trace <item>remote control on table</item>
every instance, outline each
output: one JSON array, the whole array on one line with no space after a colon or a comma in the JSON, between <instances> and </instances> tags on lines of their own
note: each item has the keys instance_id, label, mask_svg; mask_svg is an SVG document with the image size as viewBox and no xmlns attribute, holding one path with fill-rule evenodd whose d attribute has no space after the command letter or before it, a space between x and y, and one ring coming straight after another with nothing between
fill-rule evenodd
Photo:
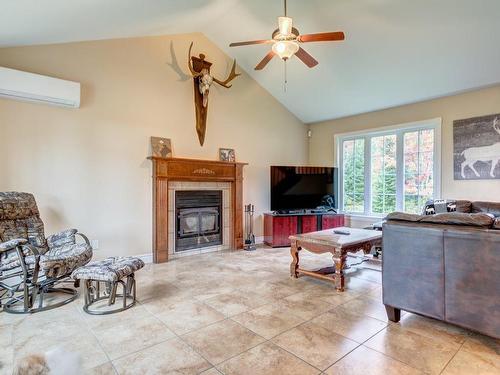
<instances>
[{"instance_id":1,"label":"remote control on table","mask_svg":"<svg viewBox=\"0 0 500 375\"><path fill-rule=\"evenodd\" d=\"M332 231L336 234L346 235L350 235L350 231L346 230L339 229L335 229Z\"/></svg>"}]
</instances>

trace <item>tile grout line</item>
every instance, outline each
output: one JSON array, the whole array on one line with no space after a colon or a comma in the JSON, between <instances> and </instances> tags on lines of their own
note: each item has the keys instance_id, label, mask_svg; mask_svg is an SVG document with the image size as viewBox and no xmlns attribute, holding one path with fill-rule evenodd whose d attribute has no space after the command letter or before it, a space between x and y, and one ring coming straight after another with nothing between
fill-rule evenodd
<instances>
[{"instance_id":1,"label":"tile grout line","mask_svg":"<svg viewBox=\"0 0 500 375\"><path fill-rule=\"evenodd\" d=\"M403 361L393 357L390 355L382 352L376 349L366 346L365 343L366 343L375 336L379 334L383 331L388 329L389 325L388 325L382 329L363 342L360 346L362 346L370 350L372 350L395 361L400 363L413 369L423 373L423 371Z\"/></svg>"},{"instance_id":2,"label":"tile grout line","mask_svg":"<svg viewBox=\"0 0 500 375\"><path fill-rule=\"evenodd\" d=\"M218 369L216 370L222 371L216 366L222 364L247 352L257 347L258 346L269 343L270 344L275 346L283 350L299 360L316 369L321 372L323 372L321 370L308 362L278 345L271 341L273 338L277 336L294 328L296 327L294 327L277 335L270 339L267 339L258 334L250 329L244 326L238 322L234 321L234 322L238 324L242 327L263 338L265 341L262 342L232 357L227 359L216 365L214 366Z\"/></svg>"},{"instance_id":3,"label":"tile grout line","mask_svg":"<svg viewBox=\"0 0 500 375\"><path fill-rule=\"evenodd\" d=\"M159 321L162 324L171 332L172 332L174 336L147 346L143 348L137 350L123 355L111 360L112 364L115 369L116 373L119 375L119 373L114 366L113 362L124 358L131 355L136 354L140 352L148 349L171 340L178 339L184 343L187 347L197 354L204 360L213 367L216 367L202 355L196 351L193 347L183 340L183 338L172 330L160 319L148 310L146 310L149 314ZM211 368L204 370L203 371L209 370ZM224 321L222 320L217 322ZM218 322L212 323L214 324Z\"/></svg>"},{"instance_id":4,"label":"tile grout line","mask_svg":"<svg viewBox=\"0 0 500 375\"><path fill-rule=\"evenodd\" d=\"M145 347L112 359L110 357L108 353L103 347L100 340L99 339L96 335L93 327L89 326L88 322L87 325L92 334L96 339L99 345L105 354L112 366L117 375L119 373L115 366L114 362L127 356L132 355L156 345L167 341L174 338L175 337L171 337L167 339L163 340L160 341L154 344L148 345ZM146 310L149 315L154 318L158 320L164 325L166 325L162 322L157 318L152 313L147 310ZM143 305L138 301L136 302L140 305ZM166 328L170 331L171 331L168 327Z\"/></svg>"},{"instance_id":5,"label":"tile grout line","mask_svg":"<svg viewBox=\"0 0 500 375\"><path fill-rule=\"evenodd\" d=\"M364 346L371 350L375 351L380 354L388 357L395 361L399 362L411 368L421 372L425 374L425 371L417 368L412 365L392 356L392 355L382 352L377 349L364 345L367 342L372 338L378 334L385 330L389 327L389 325L383 329L376 334L372 336L362 344ZM421 337L430 339L432 341L436 341L436 340L419 334L415 332L410 332L417 335ZM462 344L455 354L453 355L452 359L458 352L463 344L462 342ZM397 324L399 323L394 323Z\"/></svg>"},{"instance_id":6,"label":"tile grout line","mask_svg":"<svg viewBox=\"0 0 500 375\"><path fill-rule=\"evenodd\" d=\"M440 374L442 374L455 357L457 355L464 345L466 341L465 339L464 341L450 359L445 365L443 368L439 373Z\"/></svg>"},{"instance_id":7,"label":"tile grout line","mask_svg":"<svg viewBox=\"0 0 500 375\"><path fill-rule=\"evenodd\" d=\"M118 374L118 372L113 363L107 352L102 345L100 341L95 334L95 333L92 327L86 322L84 318L83 318L86 324L92 335L95 339L97 342L100 348L103 352L108 360L108 363L110 363L112 367L116 374ZM92 368L94 368L104 365L102 364L94 367Z\"/></svg>"}]
</instances>

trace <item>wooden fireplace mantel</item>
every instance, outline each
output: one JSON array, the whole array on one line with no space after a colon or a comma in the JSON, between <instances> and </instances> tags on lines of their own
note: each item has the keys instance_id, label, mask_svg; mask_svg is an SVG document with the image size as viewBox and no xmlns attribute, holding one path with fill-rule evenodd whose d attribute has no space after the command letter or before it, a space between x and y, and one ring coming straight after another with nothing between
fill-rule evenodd
<instances>
[{"instance_id":1,"label":"wooden fireplace mantel","mask_svg":"<svg viewBox=\"0 0 500 375\"><path fill-rule=\"evenodd\" d=\"M243 249L243 243L243 172L243 168L247 163L177 158L148 157L153 163L153 259L155 263L168 262L168 190L169 182L178 181L228 182L231 184L232 215L233 223L231 244L233 249Z\"/></svg>"}]
</instances>

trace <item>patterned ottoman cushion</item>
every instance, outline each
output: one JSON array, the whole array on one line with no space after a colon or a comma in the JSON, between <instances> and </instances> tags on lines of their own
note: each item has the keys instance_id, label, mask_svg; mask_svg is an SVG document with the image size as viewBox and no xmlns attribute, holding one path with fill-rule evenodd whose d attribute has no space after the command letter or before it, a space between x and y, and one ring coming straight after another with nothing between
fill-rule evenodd
<instances>
[{"instance_id":1,"label":"patterned ottoman cushion","mask_svg":"<svg viewBox=\"0 0 500 375\"><path fill-rule=\"evenodd\" d=\"M71 277L76 280L79 279L87 279L100 281L113 282L117 281L129 275L142 268L145 264L141 259L133 257L111 257L101 261L95 261L77 269L72 273Z\"/></svg>"}]
</instances>

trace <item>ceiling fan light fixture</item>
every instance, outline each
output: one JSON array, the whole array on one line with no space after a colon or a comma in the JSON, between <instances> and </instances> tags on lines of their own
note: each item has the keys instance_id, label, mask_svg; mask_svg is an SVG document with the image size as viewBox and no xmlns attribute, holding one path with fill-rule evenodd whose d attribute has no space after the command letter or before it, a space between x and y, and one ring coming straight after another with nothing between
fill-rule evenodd
<instances>
[{"instance_id":1,"label":"ceiling fan light fixture","mask_svg":"<svg viewBox=\"0 0 500 375\"><path fill-rule=\"evenodd\" d=\"M281 36L285 37L291 35L292 31L292 18L283 16L284 17L278 17L279 32Z\"/></svg>"},{"instance_id":2,"label":"ceiling fan light fixture","mask_svg":"<svg viewBox=\"0 0 500 375\"><path fill-rule=\"evenodd\" d=\"M278 28L273 31L271 35L271 39L263 40L255 40L231 43L230 47L264 44L272 44L272 50L268 52L260 62L256 65L254 69L259 71L265 68L270 61L276 56L285 61L295 55L303 63L310 69L318 65L318 61L300 46L299 48L299 42L301 44L312 42L323 42L342 41L346 38L342 31L317 33L311 34L301 34L297 28L293 27L293 22L292 18L287 16L287 0L283 0L284 9L283 16L278 17Z\"/></svg>"},{"instance_id":3,"label":"ceiling fan light fixture","mask_svg":"<svg viewBox=\"0 0 500 375\"><path fill-rule=\"evenodd\" d=\"M272 49L274 53L278 55L281 59L286 60L293 56L299 49L299 46L297 42L293 41L277 41L277 42L273 44Z\"/></svg>"}]
</instances>

